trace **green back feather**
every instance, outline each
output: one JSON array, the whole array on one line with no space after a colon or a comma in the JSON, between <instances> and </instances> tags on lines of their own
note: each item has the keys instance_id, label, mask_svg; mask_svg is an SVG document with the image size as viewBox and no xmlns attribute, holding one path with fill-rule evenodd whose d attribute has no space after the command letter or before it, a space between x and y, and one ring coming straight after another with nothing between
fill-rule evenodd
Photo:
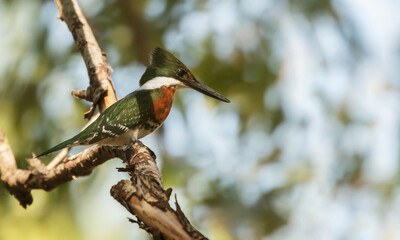
<instances>
[{"instance_id":1,"label":"green back feather","mask_svg":"<svg viewBox=\"0 0 400 240\"><path fill-rule=\"evenodd\" d=\"M70 147L80 145L88 145L93 144L106 138L115 138L129 130L139 127L146 127L149 122L156 123L153 102L164 95L156 90L147 90L145 91L135 91L118 101L102 112L98 118L85 129L81 132L73 137L53 147L37 156L38 157L44 156L67 147Z\"/></svg>"}]
</instances>

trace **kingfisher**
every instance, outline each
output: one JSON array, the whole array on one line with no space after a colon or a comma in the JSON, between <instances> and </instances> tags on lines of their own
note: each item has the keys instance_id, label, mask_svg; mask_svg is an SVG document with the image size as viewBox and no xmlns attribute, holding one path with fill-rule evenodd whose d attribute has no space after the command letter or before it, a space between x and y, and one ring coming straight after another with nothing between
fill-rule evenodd
<instances>
[{"instance_id":1,"label":"kingfisher","mask_svg":"<svg viewBox=\"0 0 400 240\"><path fill-rule=\"evenodd\" d=\"M177 90L186 88L190 88L221 101L229 103L230 101L225 97L211 88L198 81L186 66L171 53L157 46L151 54L150 62L140 80L139 84L139 88L113 104L101 113L97 119L81 132L69 139L53 147L36 157L41 157L64 148L82 145L91 145L96 144L103 145L118 146L132 143L157 130L166 119L171 109L174 95Z\"/></svg>"}]
</instances>

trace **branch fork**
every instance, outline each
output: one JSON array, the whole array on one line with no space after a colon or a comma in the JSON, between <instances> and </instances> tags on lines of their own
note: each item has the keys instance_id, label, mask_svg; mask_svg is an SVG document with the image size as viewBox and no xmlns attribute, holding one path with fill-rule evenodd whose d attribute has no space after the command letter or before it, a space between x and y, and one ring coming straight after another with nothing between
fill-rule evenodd
<instances>
[{"instance_id":1,"label":"branch fork","mask_svg":"<svg viewBox=\"0 0 400 240\"><path fill-rule=\"evenodd\" d=\"M66 158L69 149L62 150L47 166L34 156L26 160L29 166L26 170L17 168L14 155L4 134L0 129L0 167L1 179L5 187L19 202L25 208L33 202L31 191L35 189L51 190L78 177L89 175L95 167L112 158L120 158L127 166L119 171L129 172L130 180L122 180L112 187L110 191L111 195L131 213L136 216L137 220L130 219L131 222L137 223L139 227L152 234L154 239L207 239L192 226L182 211L175 196L175 211L169 204L172 188L164 189L160 172L156 163L156 158L153 152L139 141L128 145L115 147L95 145L75 155ZM88 112L85 113L85 118L91 119L97 106L101 112L118 100L110 77L111 69L108 65L105 53L100 48L76 0L55 0L60 12L59 18L65 22L72 34L78 49L81 53L87 68L90 81L89 87L85 90L73 90L72 95L77 98L87 100L93 103Z\"/></svg>"}]
</instances>

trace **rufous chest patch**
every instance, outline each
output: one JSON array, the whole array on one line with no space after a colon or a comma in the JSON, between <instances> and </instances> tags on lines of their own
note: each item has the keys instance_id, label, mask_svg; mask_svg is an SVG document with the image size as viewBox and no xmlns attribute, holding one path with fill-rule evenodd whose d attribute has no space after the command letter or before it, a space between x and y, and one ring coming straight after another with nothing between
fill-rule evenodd
<instances>
[{"instance_id":1,"label":"rufous chest patch","mask_svg":"<svg viewBox=\"0 0 400 240\"><path fill-rule=\"evenodd\" d=\"M173 96L175 92L175 87L162 87L160 90L163 96L154 101L154 112L156 120L161 123L166 119L169 113L172 106L173 98Z\"/></svg>"}]
</instances>

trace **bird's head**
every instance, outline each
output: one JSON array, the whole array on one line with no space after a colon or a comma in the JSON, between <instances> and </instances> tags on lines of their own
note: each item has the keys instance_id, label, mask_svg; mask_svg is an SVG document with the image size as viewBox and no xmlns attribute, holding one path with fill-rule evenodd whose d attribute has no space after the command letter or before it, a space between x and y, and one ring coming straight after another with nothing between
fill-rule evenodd
<instances>
[{"instance_id":1,"label":"bird's head","mask_svg":"<svg viewBox=\"0 0 400 240\"><path fill-rule=\"evenodd\" d=\"M226 102L231 102L222 95L211 88L202 83L198 81L186 66L172 54L167 51L157 47L153 52L151 56L150 64L143 75L140 80L140 89L154 89L159 88L163 86L172 86L178 89L183 88L191 88L216 99Z\"/></svg>"}]
</instances>

